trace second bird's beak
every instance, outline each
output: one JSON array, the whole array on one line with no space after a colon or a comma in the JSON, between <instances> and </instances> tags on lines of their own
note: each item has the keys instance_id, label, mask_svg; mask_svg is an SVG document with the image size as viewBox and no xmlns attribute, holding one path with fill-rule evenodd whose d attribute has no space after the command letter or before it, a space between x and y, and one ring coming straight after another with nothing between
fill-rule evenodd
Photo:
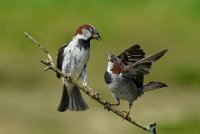
<instances>
[{"instance_id":1,"label":"second bird's beak","mask_svg":"<svg viewBox=\"0 0 200 134\"><path fill-rule=\"evenodd\" d=\"M108 60L108 61L113 62L113 58L114 60L113 56L114 56L111 52L107 52Z\"/></svg>"},{"instance_id":2,"label":"second bird's beak","mask_svg":"<svg viewBox=\"0 0 200 134\"><path fill-rule=\"evenodd\" d=\"M93 38L97 40L101 40L101 38L99 34L100 33L95 33L94 35L93 33Z\"/></svg>"}]
</instances>

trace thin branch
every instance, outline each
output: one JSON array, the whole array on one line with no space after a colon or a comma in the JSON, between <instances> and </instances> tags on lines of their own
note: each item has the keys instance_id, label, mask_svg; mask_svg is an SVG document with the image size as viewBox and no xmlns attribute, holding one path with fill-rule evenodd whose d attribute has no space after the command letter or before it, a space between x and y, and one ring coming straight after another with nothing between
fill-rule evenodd
<instances>
[{"instance_id":1,"label":"thin branch","mask_svg":"<svg viewBox=\"0 0 200 134\"><path fill-rule=\"evenodd\" d=\"M43 49L42 50L47 56L50 62L50 63L54 65L53 60L48 50L45 48L40 44L33 38L28 34L28 33L24 32L24 35L28 38L39 47L41 48L39 49Z\"/></svg>"},{"instance_id":2,"label":"thin branch","mask_svg":"<svg viewBox=\"0 0 200 134\"><path fill-rule=\"evenodd\" d=\"M29 33L24 32L24 35L40 48L47 56L49 58L45 60L41 60L41 62L47 67L43 70L45 71L50 69L57 73L58 73L63 77L70 82L71 82L77 85L79 88L81 90L89 96L94 100L100 104L104 106L105 106L106 102L95 92L89 87L87 85L87 87L79 85L79 84L68 77L67 75L57 68L53 62L53 59L50 54L48 50L40 44L33 38L28 34ZM109 105L106 108L113 113L117 115L127 121L133 124L138 127L139 127L148 132L151 134L156 134L156 123L149 123L148 126L143 125L140 123L136 121L135 121L130 117L124 119L124 113Z\"/></svg>"}]
</instances>

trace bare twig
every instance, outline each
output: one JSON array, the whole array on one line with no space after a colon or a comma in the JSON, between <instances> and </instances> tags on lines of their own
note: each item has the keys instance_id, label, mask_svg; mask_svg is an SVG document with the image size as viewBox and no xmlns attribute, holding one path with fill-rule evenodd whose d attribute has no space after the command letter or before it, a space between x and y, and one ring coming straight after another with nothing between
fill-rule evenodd
<instances>
[{"instance_id":1,"label":"bare twig","mask_svg":"<svg viewBox=\"0 0 200 134\"><path fill-rule=\"evenodd\" d=\"M89 96L94 100L98 102L100 104L104 106L105 106L106 101L105 101L98 96L90 87L81 86L76 82L68 78L67 75L57 68L53 62L53 60L48 50L45 48L40 44L33 38L28 34L29 33L24 32L24 35L40 48L47 56L49 58L45 60L41 60L41 62L47 67L43 70L45 71L50 69L58 73L63 77L70 82L72 82L76 84L79 88L81 90ZM138 127L142 128L143 129L151 134L156 134L156 123L149 123L148 126L143 125L138 122L135 121L130 117L124 119L124 113L109 105L107 107L108 111L110 111L115 114L127 121L133 124Z\"/></svg>"},{"instance_id":2,"label":"bare twig","mask_svg":"<svg viewBox=\"0 0 200 134\"><path fill-rule=\"evenodd\" d=\"M25 32L24 31L24 35L28 38L39 47L41 47L39 48L43 50L42 51L46 54L48 58L50 63L53 65L54 65L53 60L48 50L45 48L34 39L28 34Z\"/></svg>"}]
</instances>

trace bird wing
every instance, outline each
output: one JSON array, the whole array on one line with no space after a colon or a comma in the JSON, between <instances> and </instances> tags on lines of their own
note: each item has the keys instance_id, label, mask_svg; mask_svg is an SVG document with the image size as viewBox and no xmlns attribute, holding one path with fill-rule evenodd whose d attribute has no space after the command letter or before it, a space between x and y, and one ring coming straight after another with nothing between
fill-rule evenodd
<instances>
[{"instance_id":1,"label":"bird wing","mask_svg":"<svg viewBox=\"0 0 200 134\"><path fill-rule=\"evenodd\" d=\"M62 71L63 55L64 49L67 45L65 45L61 46L58 50L58 54L57 63L57 68ZM58 73L57 72L57 77L59 78L62 76Z\"/></svg>"},{"instance_id":2,"label":"bird wing","mask_svg":"<svg viewBox=\"0 0 200 134\"><path fill-rule=\"evenodd\" d=\"M117 57L121 59L125 66L128 66L129 64L133 64L138 61L144 58L145 52L144 54L143 48L142 50L138 44L136 44L127 49L122 52L122 53ZM143 86L143 82L144 78L143 74L139 74L137 75L133 75L135 76L131 78L139 89L141 87Z\"/></svg>"},{"instance_id":3,"label":"bird wing","mask_svg":"<svg viewBox=\"0 0 200 134\"><path fill-rule=\"evenodd\" d=\"M149 56L138 61L133 64L127 65L124 69L123 67L122 73L125 75L132 75L130 76L139 75L145 75L149 73L151 68L152 63L156 61L164 55L168 50L166 49L164 50Z\"/></svg>"},{"instance_id":4,"label":"bird wing","mask_svg":"<svg viewBox=\"0 0 200 134\"><path fill-rule=\"evenodd\" d=\"M143 58L144 58L145 53L143 51L138 44L136 44L127 49L119 55L118 54L118 58L119 58L124 62L122 63L132 64Z\"/></svg>"}]
</instances>

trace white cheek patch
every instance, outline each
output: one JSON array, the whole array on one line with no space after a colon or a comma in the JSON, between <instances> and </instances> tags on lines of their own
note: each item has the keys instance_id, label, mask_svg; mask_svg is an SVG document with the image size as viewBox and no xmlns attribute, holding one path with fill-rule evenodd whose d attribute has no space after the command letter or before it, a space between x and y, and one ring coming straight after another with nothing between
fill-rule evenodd
<instances>
[{"instance_id":1,"label":"white cheek patch","mask_svg":"<svg viewBox=\"0 0 200 134\"><path fill-rule=\"evenodd\" d=\"M87 29L82 29L82 35L85 39L89 39L91 36L91 35L90 31L86 30Z\"/></svg>"},{"instance_id":2,"label":"white cheek patch","mask_svg":"<svg viewBox=\"0 0 200 134\"><path fill-rule=\"evenodd\" d=\"M113 63L109 61L108 60L107 72L112 73L111 69L113 68Z\"/></svg>"}]
</instances>

